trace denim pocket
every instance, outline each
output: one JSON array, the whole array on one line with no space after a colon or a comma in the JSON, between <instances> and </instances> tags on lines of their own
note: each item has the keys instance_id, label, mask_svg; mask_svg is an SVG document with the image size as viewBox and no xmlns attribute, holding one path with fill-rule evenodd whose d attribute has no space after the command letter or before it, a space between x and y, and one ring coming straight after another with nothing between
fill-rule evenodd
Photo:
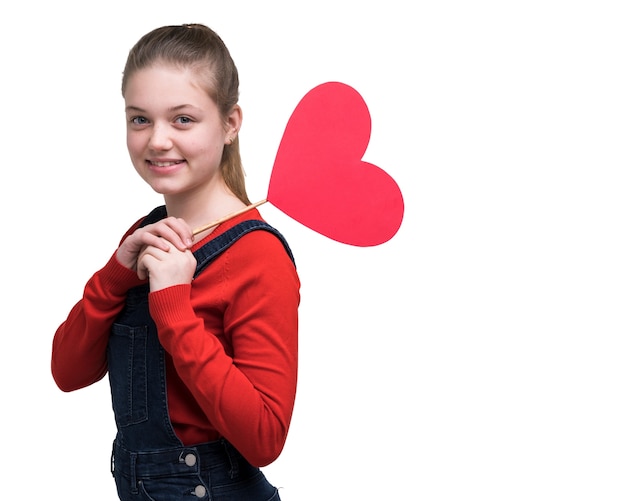
<instances>
[{"instance_id":1,"label":"denim pocket","mask_svg":"<svg viewBox=\"0 0 626 501\"><path fill-rule=\"evenodd\" d=\"M143 479L139 481L139 493L143 501L172 501L193 500L212 499L207 495L208 490L197 475L186 475L182 476L175 476L152 479ZM243 500L248 498L239 498Z\"/></svg>"},{"instance_id":2,"label":"denim pocket","mask_svg":"<svg viewBox=\"0 0 626 501\"><path fill-rule=\"evenodd\" d=\"M148 417L147 408L147 375L146 352L148 328L144 326L133 327L120 324L113 324L109 340L108 357L108 365L113 407L117 424L122 427L146 421Z\"/></svg>"}]
</instances>

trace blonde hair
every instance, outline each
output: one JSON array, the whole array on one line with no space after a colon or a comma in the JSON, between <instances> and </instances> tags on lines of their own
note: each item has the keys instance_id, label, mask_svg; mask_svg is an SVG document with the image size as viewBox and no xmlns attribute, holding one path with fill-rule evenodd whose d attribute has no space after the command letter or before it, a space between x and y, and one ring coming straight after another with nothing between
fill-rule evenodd
<instances>
[{"instance_id":1,"label":"blonde hair","mask_svg":"<svg viewBox=\"0 0 626 501\"><path fill-rule=\"evenodd\" d=\"M137 71L152 66L157 63L167 63L178 67L193 69L204 82L207 92L217 105L225 124L239 97L239 80L237 68L224 42L214 31L202 24L184 24L182 25L160 27L144 35L134 46L129 53L123 73L121 91L124 96L129 78ZM227 186L241 201L248 205L251 203L246 193L244 172L239 147L239 136L237 135L231 144L225 145L220 165L221 172Z\"/></svg>"}]
</instances>

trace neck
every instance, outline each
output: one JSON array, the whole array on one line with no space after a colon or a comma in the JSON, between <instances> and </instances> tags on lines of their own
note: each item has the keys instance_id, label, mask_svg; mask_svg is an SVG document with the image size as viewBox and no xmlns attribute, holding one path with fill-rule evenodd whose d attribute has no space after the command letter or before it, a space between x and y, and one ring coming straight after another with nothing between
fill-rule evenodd
<instances>
[{"instance_id":1,"label":"neck","mask_svg":"<svg viewBox=\"0 0 626 501\"><path fill-rule=\"evenodd\" d=\"M234 195L222 181L200 192L170 195L164 195L168 215L185 220L192 230L222 218L227 215L243 208L246 205ZM206 236L211 230L202 233L199 237Z\"/></svg>"}]
</instances>

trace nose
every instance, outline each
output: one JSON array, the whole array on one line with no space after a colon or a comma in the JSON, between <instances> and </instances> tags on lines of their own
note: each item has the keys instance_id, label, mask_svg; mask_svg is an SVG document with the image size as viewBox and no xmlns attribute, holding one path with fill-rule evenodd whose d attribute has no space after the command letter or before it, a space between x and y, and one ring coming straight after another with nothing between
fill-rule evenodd
<instances>
[{"instance_id":1,"label":"nose","mask_svg":"<svg viewBox=\"0 0 626 501\"><path fill-rule=\"evenodd\" d=\"M165 151L171 149L172 145L172 141L170 136L168 127L164 125L160 124L154 124L151 133L149 141L149 146L152 150L157 151Z\"/></svg>"}]
</instances>

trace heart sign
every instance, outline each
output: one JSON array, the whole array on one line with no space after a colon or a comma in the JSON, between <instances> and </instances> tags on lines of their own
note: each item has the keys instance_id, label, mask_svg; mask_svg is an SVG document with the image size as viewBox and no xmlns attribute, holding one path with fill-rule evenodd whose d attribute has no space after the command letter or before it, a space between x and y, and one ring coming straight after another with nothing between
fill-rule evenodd
<instances>
[{"instance_id":1,"label":"heart sign","mask_svg":"<svg viewBox=\"0 0 626 501\"><path fill-rule=\"evenodd\" d=\"M269 201L289 216L317 232L339 242L362 247L382 244L394 236L401 225L404 211L403 197L397 183L381 168L362 160L370 139L371 123L369 111L363 99L355 89L340 82L328 82L315 87L302 98L289 119L278 149L271 175L267 198L194 230L194 235Z\"/></svg>"},{"instance_id":2,"label":"heart sign","mask_svg":"<svg viewBox=\"0 0 626 501\"><path fill-rule=\"evenodd\" d=\"M382 244L394 236L402 222L404 207L402 194L395 180L377 166L362 160L370 139L371 120L368 108L359 93L350 86L337 82L328 82L315 87L302 98L289 119L278 149L270 180L267 200L290 217L313 230L339 242L363 247Z\"/></svg>"}]
</instances>

